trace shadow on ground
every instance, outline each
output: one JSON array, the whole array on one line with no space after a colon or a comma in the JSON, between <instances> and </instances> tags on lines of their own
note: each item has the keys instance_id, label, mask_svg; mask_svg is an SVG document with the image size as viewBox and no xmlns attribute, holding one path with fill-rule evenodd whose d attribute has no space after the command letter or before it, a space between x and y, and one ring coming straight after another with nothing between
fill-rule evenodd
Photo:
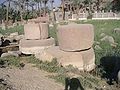
<instances>
[{"instance_id":1,"label":"shadow on ground","mask_svg":"<svg viewBox=\"0 0 120 90\"><path fill-rule=\"evenodd\" d=\"M84 89L81 84L79 80L80 79L74 78L71 79L67 78L65 80L65 90L84 90Z\"/></svg>"},{"instance_id":2,"label":"shadow on ground","mask_svg":"<svg viewBox=\"0 0 120 90\"><path fill-rule=\"evenodd\" d=\"M102 78L103 78L107 79L107 83L110 85L113 85L113 81L117 81L115 82L118 83L118 79L117 76L118 78L118 73L120 69L120 57L116 56L104 56L106 57L102 57L100 61L100 70L101 68L100 72L102 73Z\"/></svg>"}]
</instances>

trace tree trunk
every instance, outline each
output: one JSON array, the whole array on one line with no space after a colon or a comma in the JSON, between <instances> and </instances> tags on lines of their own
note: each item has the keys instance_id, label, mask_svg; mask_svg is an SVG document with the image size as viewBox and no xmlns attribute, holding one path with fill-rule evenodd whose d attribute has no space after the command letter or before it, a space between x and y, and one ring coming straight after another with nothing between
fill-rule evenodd
<instances>
[{"instance_id":1,"label":"tree trunk","mask_svg":"<svg viewBox=\"0 0 120 90\"><path fill-rule=\"evenodd\" d=\"M40 1L40 15L41 17L42 9L42 3Z\"/></svg>"},{"instance_id":2,"label":"tree trunk","mask_svg":"<svg viewBox=\"0 0 120 90\"><path fill-rule=\"evenodd\" d=\"M39 7L39 2L38 2L38 14L40 14L40 7ZM38 16L39 16L39 15Z\"/></svg>"},{"instance_id":3,"label":"tree trunk","mask_svg":"<svg viewBox=\"0 0 120 90\"><path fill-rule=\"evenodd\" d=\"M77 3L77 11L76 9L77 16L77 20L79 20L79 5Z\"/></svg>"},{"instance_id":4,"label":"tree trunk","mask_svg":"<svg viewBox=\"0 0 120 90\"><path fill-rule=\"evenodd\" d=\"M44 16L46 16L46 3L44 3Z\"/></svg>"},{"instance_id":5,"label":"tree trunk","mask_svg":"<svg viewBox=\"0 0 120 90\"><path fill-rule=\"evenodd\" d=\"M6 15L6 21L8 25L9 16L9 12L10 4L10 0L8 2Z\"/></svg>"},{"instance_id":6,"label":"tree trunk","mask_svg":"<svg viewBox=\"0 0 120 90\"><path fill-rule=\"evenodd\" d=\"M64 0L62 0L62 14L63 18L62 16L63 20L65 20L65 13L64 4Z\"/></svg>"},{"instance_id":7,"label":"tree trunk","mask_svg":"<svg viewBox=\"0 0 120 90\"><path fill-rule=\"evenodd\" d=\"M51 2L51 7L52 19L53 24L56 20L55 17L55 12L53 10L53 4L52 0L51 0L50 4Z\"/></svg>"},{"instance_id":8,"label":"tree trunk","mask_svg":"<svg viewBox=\"0 0 120 90\"><path fill-rule=\"evenodd\" d=\"M32 19L34 15L33 16L34 11L33 13L34 9L34 6L32 6Z\"/></svg>"},{"instance_id":9,"label":"tree trunk","mask_svg":"<svg viewBox=\"0 0 120 90\"><path fill-rule=\"evenodd\" d=\"M21 5L19 6L20 10L20 16L22 22L23 20L23 9Z\"/></svg>"}]
</instances>

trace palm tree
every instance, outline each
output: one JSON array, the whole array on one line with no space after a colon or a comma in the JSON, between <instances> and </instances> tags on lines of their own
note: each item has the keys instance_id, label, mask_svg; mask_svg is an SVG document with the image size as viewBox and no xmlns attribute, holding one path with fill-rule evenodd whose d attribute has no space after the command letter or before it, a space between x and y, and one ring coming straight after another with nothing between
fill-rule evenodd
<instances>
[{"instance_id":1,"label":"palm tree","mask_svg":"<svg viewBox=\"0 0 120 90\"><path fill-rule=\"evenodd\" d=\"M23 14L25 7L25 0L18 0L18 6L19 8L21 21L23 21Z\"/></svg>"},{"instance_id":2,"label":"palm tree","mask_svg":"<svg viewBox=\"0 0 120 90\"><path fill-rule=\"evenodd\" d=\"M46 5L48 1L49 0L42 0L42 1L44 5L44 16L46 16Z\"/></svg>"},{"instance_id":3,"label":"palm tree","mask_svg":"<svg viewBox=\"0 0 120 90\"><path fill-rule=\"evenodd\" d=\"M77 8L76 9L77 19L79 19L79 12L80 4L81 4L86 0L72 0L73 5Z\"/></svg>"},{"instance_id":4,"label":"palm tree","mask_svg":"<svg viewBox=\"0 0 120 90\"><path fill-rule=\"evenodd\" d=\"M6 11L7 9L6 16L6 22L8 23L9 18L9 14L10 4L12 0L7 0L5 1L1 4L7 3L7 4Z\"/></svg>"},{"instance_id":5,"label":"palm tree","mask_svg":"<svg viewBox=\"0 0 120 90\"><path fill-rule=\"evenodd\" d=\"M38 12L41 17L41 12L42 4L42 0L34 0L37 4L38 8Z\"/></svg>"},{"instance_id":6,"label":"palm tree","mask_svg":"<svg viewBox=\"0 0 120 90\"><path fill-rule=\"evenodd\" d=\"M30 2L29 5L32 9L32 16L35 16L33 15L34 13L34 9L35 3L34 2Z\"/></svg>"},{"instance_id":7,"label":"palm tree","mask_svg":"<svg viewBox=\"0 0 120 90\"><path fill-rule=\"evenodd\" d=\"M55 12L53 10L53 6L54 0L50 0L51 6L52 19L53 23L56 19L55 16Z\"/></svg>"}]
</instances>

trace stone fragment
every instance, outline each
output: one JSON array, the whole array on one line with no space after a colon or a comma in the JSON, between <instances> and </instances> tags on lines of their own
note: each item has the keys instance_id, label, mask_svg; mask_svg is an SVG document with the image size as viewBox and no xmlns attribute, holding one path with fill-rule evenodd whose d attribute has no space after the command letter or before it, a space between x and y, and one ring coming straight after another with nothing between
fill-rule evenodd
<instances>
[{"instance_id":1,"label":"stone fragment","mask_svg":"<svg viewBox=\"0 0 120 90\"><path fill-rule=\"evenodd\" d=\"M20 55L23 53L20 51L9 51L7 52L12 54L15 53L17 54Z\"/></svg>"},{"instance_id":2,"label":"stone fragment","mask_svg":"<svg viewBox=\"0 0 120 90\"><path fill-rule=\"evenodd\" d=\"M96 45L95 48L97 50L102 50L102 48L98 45Z\"/></svg>"},{"instance_id":3,"label":"stone fragment","mask_svg":"<svg viewBox=\"0 0 120 90\"><path fill-rule=\"evenodd\" d=\"M115 27L114 32L120 34L120 28L116 28Z\"/></svg>"},{"instance_id":4,"label":"stone fragment","mask_svg":"<svg viewBox=\"0 0 120 90\"><path fill-rule=\"evenodd\" d=\"M18 32L13 32L15 33L11 33L10 36L18 36L19 35Z\"/></svg>"},{"instance_id":5,"label":"stone fragment","mask_svg":"<svg viewBox=\"0 0 120 90\"><path fill-rule=\"evenodd\" d=\"M2 58L10 56L18 57L20 56L16 53L3 53L1 56Z\"/></svg>"},{"instance_id":6,"label":"stone fragment","mask_svg":"<svg viewBox=\"0 0 120 90\"><path fill-rule=\"evenodd\" d=\"M94 42L94 29L93 25L89 24L68 24L70 25L66 25L60 26L58 27L58 31L57 33L59 45L61 50L68 51L78 51L87 49L92 47L92 46Z\"/></svg>"},{"instance_id":7,"label":"stone fragment","mask_svg":"<svg viewBox=\"0 0 120 90\"><path fill-rule=\"evenodd\" d=\"M19 36L15 36L14 39L18 41L26 37L23 35L17 35Z\"/></svg>"},{"instance_id":8,"label":"stone fragment","mask_svg":"<svg viewBox=\"0 0 120 90\"><path fill-rule=\"evenodd\" d=\"M100 43L101 42L95 41L94 40L94 44L99 45Z\"/></svg>"},{"instance_id":9,"label":"stone fragment","mask_svg":"<svg viewBox=\"0 0 120 90\"><path fill-rule=\"evenodd\" d=\"M106 36L99 40L109 42L110 44L115 43L114 38L111 36L106 35Z\"/></svg>"},{"instance_id":10,"label":"stone fragment","mask_svg":"<svg viewBox=\"0 0 120 90\"><path fill-rule=\"evenodd\" d=\"M105 37L107 35L105 33L101 33L100 36L101 37Z\"/></svg>"}]
</instances>

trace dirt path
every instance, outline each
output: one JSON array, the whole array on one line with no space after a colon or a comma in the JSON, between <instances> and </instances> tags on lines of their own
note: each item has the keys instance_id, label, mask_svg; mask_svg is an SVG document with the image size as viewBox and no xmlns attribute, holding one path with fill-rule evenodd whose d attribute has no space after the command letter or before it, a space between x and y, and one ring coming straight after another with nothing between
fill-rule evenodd
<instances>
[{"instance_id":1,"label":"dirt path","mask_svg":"<svg viewBox=\"0 0 120 90\"><path fill-rule=\"evenodd\" d=\"M48 73L37 69L36 67L31 67L33 66L28 64L26 65L25 66L23 70L18 69L14 68L16 69L0 69L0 78L2 77L6 77L7 75L7 79L12 86L17 90L64 90L64 88L61 84L57 83L53 80L47 77L48 75Z\"/></svg>"}]
</instances>

